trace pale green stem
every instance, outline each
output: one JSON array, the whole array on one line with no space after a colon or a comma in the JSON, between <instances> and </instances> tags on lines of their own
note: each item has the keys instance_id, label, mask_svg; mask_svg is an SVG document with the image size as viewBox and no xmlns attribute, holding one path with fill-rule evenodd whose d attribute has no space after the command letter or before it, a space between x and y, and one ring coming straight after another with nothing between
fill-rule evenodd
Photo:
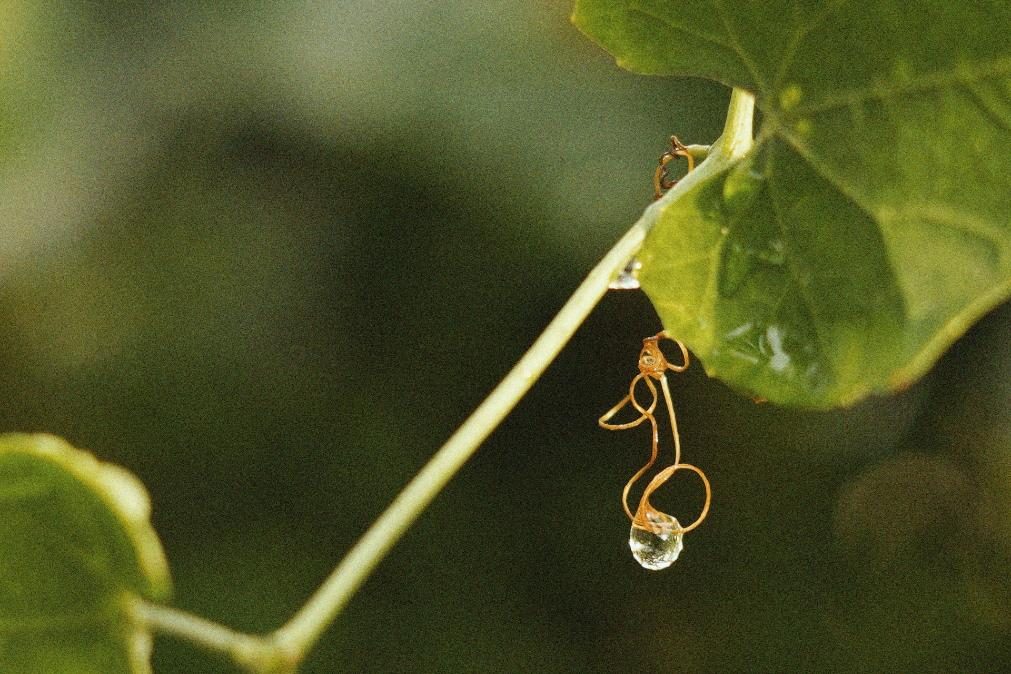
<instances>
[{"instance_id":1,"label":"pale green stem","mask_svg":"<svg viewBox=\"0 0 1011 674\"><path fill-rule=\"evenodd\" d=\"M138 599L131 604L131 611L134 619L149 630L191 642L208 650L222 654L247 671L259 673L273 673L294 672L302 653L291 654L271 638L242 633L204 618L167 606L149 603Z\"/></svg>"},{"instance_id":2,"label":"pale green stem","mask_svg":"<svg viewBox=\"0 0 1011 674\"><path fill-rule=\"evenodd\" d=\"M295 652L307 651L398 539L484 440L513 408L553 360L606 291L610 282L619 274L641 246L647 229L639 222L600 261L530 348L494 390L411 481L344 558L319 589L293 618L276 633L277 640Z\"/></svg>"},{"instance_id":3,"label":"pale green stem","mask_svg":"<svg viewBox=\"0 0 1011 674\"><path fill-rule=\"evenodd\" d=\"M753 144L753 123L755 103L754 95L742 89L734 88L732 92L723 133L713 146L710 152L729 160L735 160L741 157L749 151Z\"/></svg>"},{"instance_id":4,"label":"pale green stem","mask_svg":"<svg viewBox=\"0 0 1011 674\"><path fill-rule=\"evenodd\" d=\"M681 180L658 201L646 209L642 217L601 260L526 353L487 398L437 452L371 526L309 600L288 623L266 638L246 635L174 609L140 603L137 609L138 618L151 629L184 638L227 655L252 672L290 672L296 667L372 571L438 493L544 372L607 290L609 285L639 250L649 229L658 216L696 185L744 155L752 146L753 95L736 88L732 94L724 133L711 147L691 146L694 156L708 156L705 162Z\"/></svg>"},{"instance_id":5,"label":"pale green stem","mask_svg":"<svg viewBox=\"0 0 1011 674\"><path fill-rule=\"evenodd\" d=\"M513 408L554 359L607 290L609 284L638 251L654 218L653 208L646 213L597 265L526 353L486 399L410 482L338 565L317 591L294 617L275 633L276 640L293 652L307 652L385 555L450 479ZM725 131L711 151L722 159L735 159L748 150L752 141L753 95L736 88L732 93ZM663 201L668 202L675 196L669 193Z\"/></svg>"},{"instance_id":6,"label":"pale green stem","mask_svg":"<svg viewBox=\"0 0 1011 674\"><path fill-rule=\"evenodd\" d=\"M697 164L707 158L711 149L711 145L703 145L694 144L688 145L685 148L695 161Z\"/></svg>"}]
</instances>

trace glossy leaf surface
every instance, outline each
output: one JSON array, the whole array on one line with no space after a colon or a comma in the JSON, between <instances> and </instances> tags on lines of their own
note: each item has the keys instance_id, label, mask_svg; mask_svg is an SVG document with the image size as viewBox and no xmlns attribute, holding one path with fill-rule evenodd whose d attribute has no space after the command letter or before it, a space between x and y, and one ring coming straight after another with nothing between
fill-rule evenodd
<instances>
[{"instance_id":1,"label":"glossy leaf surface","mask_svg":"<svg viewBox=\"0 0 1011 674\"><path fill-rule=\"evenodd\" d=\"M1011 7L1005 3L879 2L765 2L578 0L574 17L578 26L617 57L619 64L638 73L700 75L754 92L762 115L756 145L742 162L662 212L643 250L641 282L668 330L686 342L703 360L709 372L739 389L776 402L815 407L849 404L870 393L901 389L917 379L977 319L1006 298L1011 290L1011 39Z\"/></svg>"}]
</instances>

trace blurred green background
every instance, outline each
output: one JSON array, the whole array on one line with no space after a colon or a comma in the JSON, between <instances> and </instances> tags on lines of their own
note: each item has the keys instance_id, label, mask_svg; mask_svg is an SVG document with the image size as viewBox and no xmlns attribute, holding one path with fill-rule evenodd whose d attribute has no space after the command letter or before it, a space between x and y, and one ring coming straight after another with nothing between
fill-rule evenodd
<instances>
[{"instance_id":1,"label":"blurred green background","mask_svg":"<svg viewBox=\"0 0 1011 674\"><path fill-rule=\"evenodd\" d=\"M245 630L271 630L288 618L393 496L511 366L594 263L649 203L655 161L673 131L687 142L709 142L719 133L728 92L717 83L628 75L568 24L569 2L439 1L64 3L6 0L0 6L0 370L4 385L0 429L54 432L136 472L148 487L176 581L176 605ZM925 380L901 394L830 414L755 405L694 368L673 382L687 460L705 468L714 486L714 509L670 571L645 572L631 560L619 491L648 451L647 431L603 432L594 420L621 397L633 372L641 338L660 329L654 312L639 292L611 293L542 380L395 549L312 653L306 672L1010 671L1011 667L1011 309L1001 307L964 337ZM154 658L157 672L227 672L228 665L184 644L159 639ZM697 509L700 489L686 478L655 500L686 519Z\"/></svg>"}]
</instances>

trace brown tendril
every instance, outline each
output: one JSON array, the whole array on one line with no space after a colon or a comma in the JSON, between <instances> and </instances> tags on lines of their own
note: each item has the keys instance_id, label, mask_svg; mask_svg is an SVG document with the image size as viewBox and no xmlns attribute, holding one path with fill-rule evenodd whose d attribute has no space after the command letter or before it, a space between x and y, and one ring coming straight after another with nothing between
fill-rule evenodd
<instances>
[{"instance_id":1,"label":"brown tendril","mask_svg":"<svg viewBox=\"0 0 1011 674\"><path fill-rule=\"evenodd\" d=\"M650 482L645 489L641 498L639 507L632 521L637 528L653 531L657 528L648 517L651 512L660 512L649 502L649 498L655 490L670 479L678 470L688 470L697 474L702 481L705 489L705 501L701 512L694 522L686 526L681 526L677 533L684 534L697 528L707 517L711 502L711 487L707 477L701 469L691 464L680 463L668 467L659 472Z\"/></svg>"},{"instance_id":2,"label":"brown tendril","mask_svg":"<svg viewBox=\"0 0 1011 674\"><path fill-rule=\"evenodd\" d=\"M658 527L650 521L649 514L660 512L649 501L650 496L679 470L688 470L697 474L702 481L705 489L705 502L700 515L690 525L680 528L677 533L683 534L698 527L707 516L711 501L711 489L709 481L701 469L680 462L681 448L675 412L666 375L666 371L684 372L690 363L686 347L679 341L672 338L664 331L644 340L638 362L639 373L631 381L628 394L599 418L598 423L601 427L610 430L623 430L639 426L648 420L651 427L651 453L648 462L629 479L622 492L623 509L634 527L654 532ZM665 404L671 423L675 457L672 465L665 468L652 478L644 490L638 507L634 515L628 505L628 496L632 487L657 461L659 450L658 423L654 414L659 396L654 379L660 382ZM661 339L673 340L680 350L682 358L681 364L673 364L665 356L659 345ZM640 414L630 422L616 423L610 422L628 404ZM636 387L641 382L645 383L651 397L649 404L643 405L635 396Z\"/></svg>"},{"instance_id":3,"label":"brown tendril","mask_svg":"<svg viewBox=\"0 0 1011 674\"><path fill-rule=\"evenodd\" d=\"M694 158L685 145L673 134L670 139L670 149L661 155L653 179L655 199L662 198L664 191L676 185L677 181L671 179L668 171L668 164L678 157L682 157L687 160L689 172L694 170Z\"/></svg>"}]
</instances>

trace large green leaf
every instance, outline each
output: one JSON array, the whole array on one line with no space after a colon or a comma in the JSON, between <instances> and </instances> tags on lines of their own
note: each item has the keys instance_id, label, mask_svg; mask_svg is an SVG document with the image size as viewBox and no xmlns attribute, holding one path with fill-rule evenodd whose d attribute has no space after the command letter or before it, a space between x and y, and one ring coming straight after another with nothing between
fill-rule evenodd
<instances>
[{"instance_id":1,"label":"large green leaf","mask_svg":"<svg viewBox=\"0 0 1011 674\"><path fill-rule=\"evenodd\" d=\"M132 619L131 604L139 597L161 599L169 591L169 577L162 549L148 521L149 501L141 483L123 469L97 461L92 455L74 448L58 438L45 435L1 435L0 444L0 671L24 674L111 674L149 671L150 635Z\"/></svg>"},{"instance_id":2,"label":"large green leaf","mask_svg":"<svg viewBox=\"0 0 1011 674\"><path fill-rule=\"evenodd\" d=\"M850 403L872 392L899 389L918 378L969 325L1009 295L1011 285L1011 4L1004 2L953 3L940 1L814 2L771 0L731 3L718 0L577 0L574 22L629 69L641 73L699 75L753 91L763 116L755 146L739 165L713 175L687 199L680 193L660 212L642 253L641 283L660 314L666 329L688 343L713 374L741 389L778 402L820 407Z\"/></svg>"}]
</instances>

